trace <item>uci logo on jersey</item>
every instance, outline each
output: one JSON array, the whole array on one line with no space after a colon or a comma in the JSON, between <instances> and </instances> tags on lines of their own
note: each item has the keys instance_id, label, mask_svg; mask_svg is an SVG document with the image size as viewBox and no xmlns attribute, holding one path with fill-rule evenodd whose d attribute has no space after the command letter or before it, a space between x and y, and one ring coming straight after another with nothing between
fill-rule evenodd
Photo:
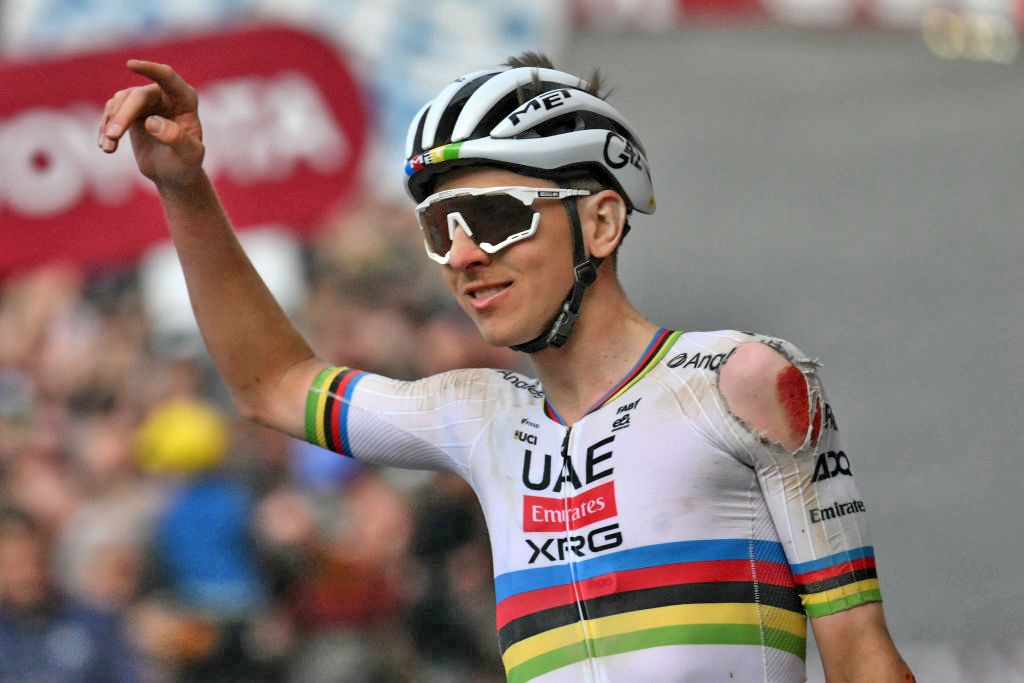
<instances>
[{"instance_id":1,"label":"uci logo on jersey","mask_svg":"<svg viewBox=\"0 0 1024 683\"><path fill-rule=\"evenodd\" d=\"M533 445L537 445L537 436L521 430L515 430L514 438L520 441Z\"/></svg>"},{"instance_id":2,"label":"uci logo on jersey","mask_svg":"<svg viewBox=\"0 0 1024 683\"><path fill-rule=\"evenodd\" d=\"M818 455L811 483L841 475L853 476L847 455L842 451L829 451Z\"/></svg>"}]
</instances>

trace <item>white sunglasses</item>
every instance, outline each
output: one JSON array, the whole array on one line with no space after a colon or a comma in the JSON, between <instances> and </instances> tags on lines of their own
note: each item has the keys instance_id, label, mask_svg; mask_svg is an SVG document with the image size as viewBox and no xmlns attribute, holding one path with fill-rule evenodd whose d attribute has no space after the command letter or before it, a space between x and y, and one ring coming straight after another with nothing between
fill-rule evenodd
<instances>
[{"instance_id":1,"label":"white sunglasses","mask_svg":"<svg viewBox=\"0 0 1024 683\"><path fill-rule=\"evenodd\" d=\"M416 206L417 219L421 229L427 254L435 262L445 265L449 263L456 227L460 227L485 253L493 254L514 243L535 235L541 215L530 207L536 199L560 199L591 195L587 190L561 188L540 188L517 186L502 186L486 188L457 188L435 193Z\"/></svg>"}]
</instances>

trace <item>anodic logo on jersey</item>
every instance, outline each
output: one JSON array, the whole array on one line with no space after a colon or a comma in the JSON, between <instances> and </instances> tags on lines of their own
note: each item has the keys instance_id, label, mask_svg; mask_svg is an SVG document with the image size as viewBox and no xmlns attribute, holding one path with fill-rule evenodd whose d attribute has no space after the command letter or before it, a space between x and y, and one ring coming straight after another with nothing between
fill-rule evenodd
<instances>
[{"instance_id":1,"label":"anodic logo on jersey","mask_svg":"<svg viewBox=\"0 0 1024 683\"><path fill-rule=\"evenodd\" d=\"M671 368L684 367L684 368L705 369L716 371L738 350L734 348L726 353L711 354L693 353L692 355L685 352L675 356L668 361L667 365Z\"/></svg>"},{"instance_id":2,"label":"anodic logo on jersey","mask_svg":"<svg viewBox=\"0 0 1024 683\"><path fill-rule=\"evenodd\" d=\"M814 483L840 475L852 476L849 459L845 452L841 451L829 451L824 453L818 454L814 471L812 476L811 483Z\"/></svg>"},{"instance_id":3,"label":"anodic logo on jersey","mask_svg":"<svg viewBox=\"0 0 1024 683\"><path fill-rule=\"evenodd\" d=\"M535 382L530 382L513 372L505 370L499 370L498 373L513 386L518 389L526 391L535 398L540 399L544 399L544 394L537 386Z\"/></svg>"}]
</instances>

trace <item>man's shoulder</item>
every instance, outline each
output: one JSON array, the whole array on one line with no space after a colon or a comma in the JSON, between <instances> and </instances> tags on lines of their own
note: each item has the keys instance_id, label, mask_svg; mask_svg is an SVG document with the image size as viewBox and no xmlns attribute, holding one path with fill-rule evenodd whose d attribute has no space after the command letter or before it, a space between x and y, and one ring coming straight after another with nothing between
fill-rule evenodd
<instances>
[{"instance_id":1,"label":"man's shoulder","mask_svg":"<svg viewBox=\"0 0 1024 683\"><path fill-rule=\"evenodd\" d=\"M730 329L709 331L688 331L681 334L666 356L666 364L672 368L698 368L718 370L743 347L750 346L750 350L745 350L742 355L747 357L740 365L748 366L753 362L752 370L777 356L781 356L791 363L797 364L808 363L816 366L816 361L808 357L795 345L786 339L755 332Z\"/></svg>"},{"instance_id":2,"label":"man's shoulder","mask_svg":"<svg viewBox=\"0 0 1024 683\"><path fill-rule=\"evenodd\" d=\"M817 360L808 357L788 340L758 333L734 330L693 331L681 335L665 358L664 364L690 392L697 386L707 387L710 392L701 396L719 395L727 412L758 433L780 443L792 450L805 441L813 410L818 408L814 396L819 390L815 373L818 367ZM694 385L694 379L704 383Z\"/></svg>"},{"instance_id":3,"label":"man's shoulder","mask_svg":"<svg viewBox=\"0 0 1024 683\"><path fill-rule=\"evenodd\" d=\"M496 383L511 399L520 399L527 402L543 400L544 396L543 390L538 380L522 373L506 369L488 369L487 371L490 381Z\"/></svg>"},{"instance_id":4,"label":"man's shoulder","mask_svg":"<svg viewBox=\"0 0 1024 683\"><path fill-rule=\"evenodd\" d=\"M718 390L732 414L764 438L781 444L791 451L806 443L811 433L812 422L819 415L818 394L820 390L814 374L818 367L817 361L808 357L793 344L781 338L752 334L733 348L719 370L717 380Z\"/></svg>"},{"instance_id":5,"label":"man's shoulder","mask_svg":"<svg viewBox=\"0 0 1024 683\"><path fill-rule=\"evenodd\" d=\"M679 335L664 357L663 364L677 373L684 373L701 370L705 371L718 372L740 346L758 338L754 333L726 329L711 331L686 331Z\"/></svg>"},{"instance_id":6,"label":"man's shoulder","mask_svg":"<svg viewBox=\"0 0 1024 683\"><path fill-rule=\"evenodd\" d=\"M682 333L666 355L665 363L670 369L687 370L709 370L721 375L730 376L734 385L738 382L751 391L757 391L774 383L779 372L794 367L804 374L817 368L819 362L805 355L797 346L785 339L755 332L725 329L712 331L695 331Z\"/></svg>"},{"instance_id":7,"label":"man's shoulder","mask_svg":"<svg viewBox=\"0 0 1024 683\"><path fill-rule=\"evenodd\" d=\"M538 380L523 373L508 369L498 368L460 368L426 377L411 384L418 386L417 391L424 387L434 394L452 394L460 396L497 397L504 402L523 402L538 401L544 399L544 393ZM384 380L401 384L393 380Z\"/></svg>"}]
</instances>

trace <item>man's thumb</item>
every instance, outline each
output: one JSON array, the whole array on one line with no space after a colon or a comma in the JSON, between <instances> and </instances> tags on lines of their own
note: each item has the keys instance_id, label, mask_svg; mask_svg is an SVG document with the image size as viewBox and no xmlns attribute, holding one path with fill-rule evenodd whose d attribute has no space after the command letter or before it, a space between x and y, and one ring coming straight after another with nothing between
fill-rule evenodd
<instances>
[{"instance_id":1,"label":"man's thumb","mask_svg":"<svg viewBox=\"0 0 1024 683\"><path fill-rule=\"evenodd\" d=\"M144 123L146 131L161 143L173 149L185 161L202 160L203 152L202 143L190 136L178 123L157 115L151 115L146 118Z\"/></svg>"},{"instance_id":2,"label":"man's thumb","mask_svg":"<svg viewBox=\"0 0 1024 683\"><path fill-rule=\"evenodd\" d=\"M163 140L162 134L166 129L169 122L161 116L151 115L145 119L145 127L148 132L159 139L164 142L168 142L168 140Z\"/></svg>"}]
</instances>

